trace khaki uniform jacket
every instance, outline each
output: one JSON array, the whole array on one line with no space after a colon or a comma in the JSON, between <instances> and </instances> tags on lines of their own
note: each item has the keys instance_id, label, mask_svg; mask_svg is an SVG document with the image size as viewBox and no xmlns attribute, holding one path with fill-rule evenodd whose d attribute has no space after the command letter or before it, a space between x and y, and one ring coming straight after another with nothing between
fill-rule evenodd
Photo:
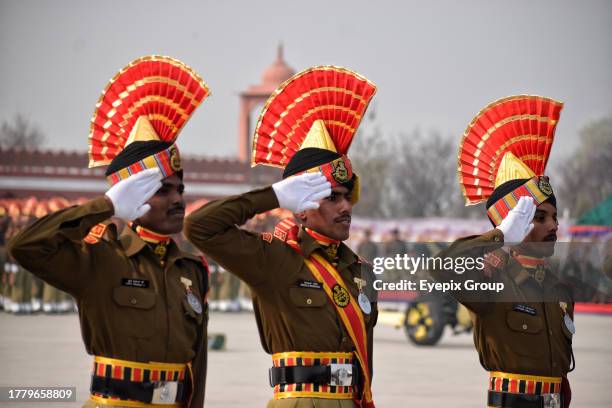
<instances>
[{"instance_id":1,"label":"khaki uniform jacket","mask_svg":"<svg viewBox=\"0 0 612 408\"><path fill-rule=\"evenodd\" d=\"M486 370L520 374L553 377L563 377L569 372L572 355L572 334L564 323L564 311L559 302L567 303L567 312L573 321L573 305L570 289L563 284L551 273L546 273L542 286L512 257L500 248L503 244L503 233L496 229L484 234L463 238L456 241L449 247L441 251L437 256L443 258L465 256L477 257L489 252L485 259L483 270L472 270L459 275L451 271L434 270L430 272L436 280L464 280L471 279L478 282L500 282L504 284L503 297L509 297L513 300L508 302L495 300L496 292L489 292L489 298L478 301L467 299L465 293L455 292L454 296L470 310L474 326L474 340L481 364ZM555 299L555 302L534 301L538 299Z\"/></svg>"},{"instance_id":2,"label":"khaki uniform jacket","mask_svg":"<svg viewBox=\"0 0 612 408\"><path fill-rule=\"evenodd\" d=\"M194 389L191 407L203 406L207 355L207 308L199 315L186 302L186 289L180 277L191 279L193 292L201 302L205 299L208 276L200 258L181 252L173 241L169 246L165 268L161 266L159 259L145 242L128 227L117 238L113 223L108 226L107 235L94 244L83 241L93 226L110 218L113 213L112 207L102 196L82 205L68 208L42 218L20 232L9 243L9 251L22 265L48 283L72 295L77 301L83 341L87 352L94 355L139 362L185 363L193 361ZM133 285L134 280L140 283Z\"/></svg>"},{"instance_id":3,"label":"khaki uniform jacket","mask_svg":"<svg viewBox=\"0 0 612 408\"><path fill-rule=\"evenodd\" d=\"M314 251L319 251L323 256L327 256L319 243L301 229L299 237L302 256L279 239L272 239L271 235L254 233L237 228L255 215L277 208L279 204L272 188L268 187L209 203L193 213L186 219L185 232L189 240L208 256L248 284L252 291L254 309L262 346L268 354L293 351L336 352L353 352L354 346L339 317L332 302L322 288L316 289L299 286L303 281L314 282L314 277L303 261ZM367 294L372 304L372 313L364 316L366 327L371 368L373 329L378 315L375 293L372 288L374 276L370 269L365 268L357 256L343 243L338 250L339 261L337 269L353 296L358 297L358 288L353 278L367 279Z\"/></svg>"}]
</instances>

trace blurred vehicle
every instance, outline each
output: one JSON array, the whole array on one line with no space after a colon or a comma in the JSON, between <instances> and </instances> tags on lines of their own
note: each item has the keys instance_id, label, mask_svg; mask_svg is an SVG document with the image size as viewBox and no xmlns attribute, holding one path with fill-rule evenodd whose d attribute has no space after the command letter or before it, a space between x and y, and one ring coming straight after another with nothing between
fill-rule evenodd
<instances>
[{"instance_id":1,"label":"blurred vehicle","mask_svg":"<svg viewBox=\"0 0 612 408\"><path fill-rule=\"evenodd\" d=\"M431 294L422 294L410 291L393 293L382 291L379 295L379 313L378 324L393 326L398 329L403 328L409 341L418 346L435 346L443 336L446 325L451 328L453 335L457 335L472 332L472 323L468 310L449 295Z\"/></svg>"}]
</instances>

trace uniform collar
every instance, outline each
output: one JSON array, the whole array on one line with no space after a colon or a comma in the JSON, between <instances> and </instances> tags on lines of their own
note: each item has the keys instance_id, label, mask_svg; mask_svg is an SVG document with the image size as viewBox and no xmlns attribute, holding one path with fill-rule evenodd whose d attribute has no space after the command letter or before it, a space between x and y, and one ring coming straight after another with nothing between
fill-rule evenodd
<instances>
[{"instance_id":1,"label":"uniform collar","mask_svg":"<svg viewBox=\"0 0 612 408\"><path fill-rule=\"evenodd\" d=\"M140 252L143 248L147 247L147 243L142 239L128 226L126 226L121 233L119 237L119 241L127 256L131 257ZM172 239L168 245L167 259L166 259L168 266L178 259L185 258L193 260L197 262L202 262L197 256L181 250L175 242Z\"/></svg>"},{"instance_id":2,"label":"uniform collar","mask_svg":"<svg viewBox=\"0 0 612 408\"><path fill-rule=\"evenodd\" d=\"M321 249L321 252L325 252L325 248L326 246L320 243L304 230L304 228L300 228L298 235L299 244L302 255L306 258L310 257L313 251L317 249ZM338 264L337 269L339 270L344 268L359 261L358 257L343 243L341 242L338 249Z\"/></svg>"},{"instance_id":3,"label":"uniform collar","mask_svg":"<svg viewBox=\"0 0 612 408\"><path fill-rule=\"evenodd\" d=\"M526 269L536 269L539 267L545 267L548 261L544 258L535 257L531 256L523 255L515 252L512 255L518 263L522 265Z\"/></svg>"},{"instance_id":4,"label":"uniform collar","mask_svg":"<svg viewBox=\"0 0 612 408\"><path fill-rule=\"evenodd\" d=\"M139 237L127 224L123 229L119 237L119 240L127 256L130 257L141 251L145 247L147 246L146 242Z\"/></svg>"},{"instance_id":5,"label":"uniform collar","mask_svg":"<svg viewBox=\"0 0 612 408\"><path fill-rule=\"evenodd\" d=\"M171 239L171 235L163 235L151 230L145 228L139 225L130 224L130 226L142 240L150 244L168 244Z\"/></svg>"},{"instance_id":6,"label":"uniform collar","mask_svg":"<svg viewBox=\"0 0 612 408\"><path fill-rule=\"evenodd\" d=\"M513 255L509 257L514 261L509 264L510 268L508 272L509 274L514 280L516 284L521 285L527 281L532 280L539 283L540 285L553 286L560 283L559 278L552 273L551 274L550 265L546 259L543 263L535 260L539 258L527 259L532 257L518 257Z\"/></svg>"}]
</instances>

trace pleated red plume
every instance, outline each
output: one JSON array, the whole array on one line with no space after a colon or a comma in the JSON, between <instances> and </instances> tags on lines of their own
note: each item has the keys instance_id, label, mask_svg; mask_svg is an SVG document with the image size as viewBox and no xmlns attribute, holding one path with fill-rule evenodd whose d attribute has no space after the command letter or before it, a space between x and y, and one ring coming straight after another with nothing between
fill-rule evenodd
<instances>
[{"instance_id":1,"label":"pleated red plume","mask_svg":"<svg viewBox=\"0 0 612 408\"><path fill-rule=\"evenodd\" d=\"M133 127L139 117L146 116L161 141L173 142L193 112L210 93L208 87L197 73L180 61L169 57L153 55L140 58L133 61L115 75L106 87L98 101L91 122L89 138L89 167L109 164L116 155L124 148Z\"/></svg>"},{"instance_id":2,"label":"pleated red plume","mask_svg":"<svg viewBox=\"0 0 612 408\"><path fill-rule=\"evenodd\" d=\"M261 164L284 168L298 150L315 120L323 120L338 153L346 154L369 103L376 91L375 85L361 75L344 68L332 66L317 66L302 71L285 82L270 96L259 117L254 136L251 162L252 166Z\"/></svg>"},{"instance_id":3,"label":"pleated red plume","mask_svg":"<svg viewBox=\"0 0 612 408\"><path fill-rule=\"evenodd\" d=\"M549 156L557 123L564 103L545 97L529 95L517 95L500 99L490 104L478 113L465 130L459 149L458 164L458 175L467 205L475 204L485 201L499 184L505 180L496 179L500 164L505 154L510 152L530 169L534 175L543 175Z\"/></svg>"}]
</instances>

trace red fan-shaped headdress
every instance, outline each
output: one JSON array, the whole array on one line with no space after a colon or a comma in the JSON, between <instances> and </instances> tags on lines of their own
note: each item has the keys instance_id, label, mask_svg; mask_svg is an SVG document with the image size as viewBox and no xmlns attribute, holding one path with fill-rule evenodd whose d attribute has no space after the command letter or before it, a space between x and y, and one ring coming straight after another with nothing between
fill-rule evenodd
<instances>
[{"instance_id":1,"label":"red fan-shaped headdress","mask_svg":"<svg viewBox=\"0 0 612 408\"><path fill-rule=\"evenodd\" d=\"M325 136L318 135L319 142L308 143L308 147L319 147L334 151L342 155L347 153L353 138L371 99L376 91L375 85L362 76L345 68L333 66L317 66L305 70L295 75L284 83L270 96L263 109L258 121L253 142L252 165L262 164L284 168L297 151L304 147L304 141L316 121L322 122L333 144L329 147L329 140L322 140Z\"/></svg>"},{"instance_id":2,"label":"red fan-shaped headdress","mask_svg":"<svg viewBox=\"0 0 612 408\"><path fill-rule=\"evenodd\" d=\"M135 141L159 141L173 143L181 130L194 111L209 94L209 89L200 76L182 62L166 56L146 56L133 61L116 74L106 87L98 101L91 123L89 138L89 167L110 164L128 145ZM166 176L176 170L178 158L174 145L172 150L146 160L139 160L133 167L109 176L109 180L113 183L145 168L159 167Z\"/></svg>"},{"instance_id":3,"label":"red fan-shaped headdress","mask_svg":"<svg viewBox=\"0 0 612 408\"><path fill-rule=\"evenodd\" d=\"M492 208L499 213L489 215L497 225L522 195L530 195L539 203L544 201L553 193L546 178L542 177L548 160L554 137L556 127L563 104L550 98L531 95L517 95L500 99L490 104L478 113L465 130L460 146L458 161L458 175L467 205L476 204L487 200L493 193L495 189L510 180L523 179L533 179L527 183L498 200L500 208Z\"/></svg>"}]
</instances>

